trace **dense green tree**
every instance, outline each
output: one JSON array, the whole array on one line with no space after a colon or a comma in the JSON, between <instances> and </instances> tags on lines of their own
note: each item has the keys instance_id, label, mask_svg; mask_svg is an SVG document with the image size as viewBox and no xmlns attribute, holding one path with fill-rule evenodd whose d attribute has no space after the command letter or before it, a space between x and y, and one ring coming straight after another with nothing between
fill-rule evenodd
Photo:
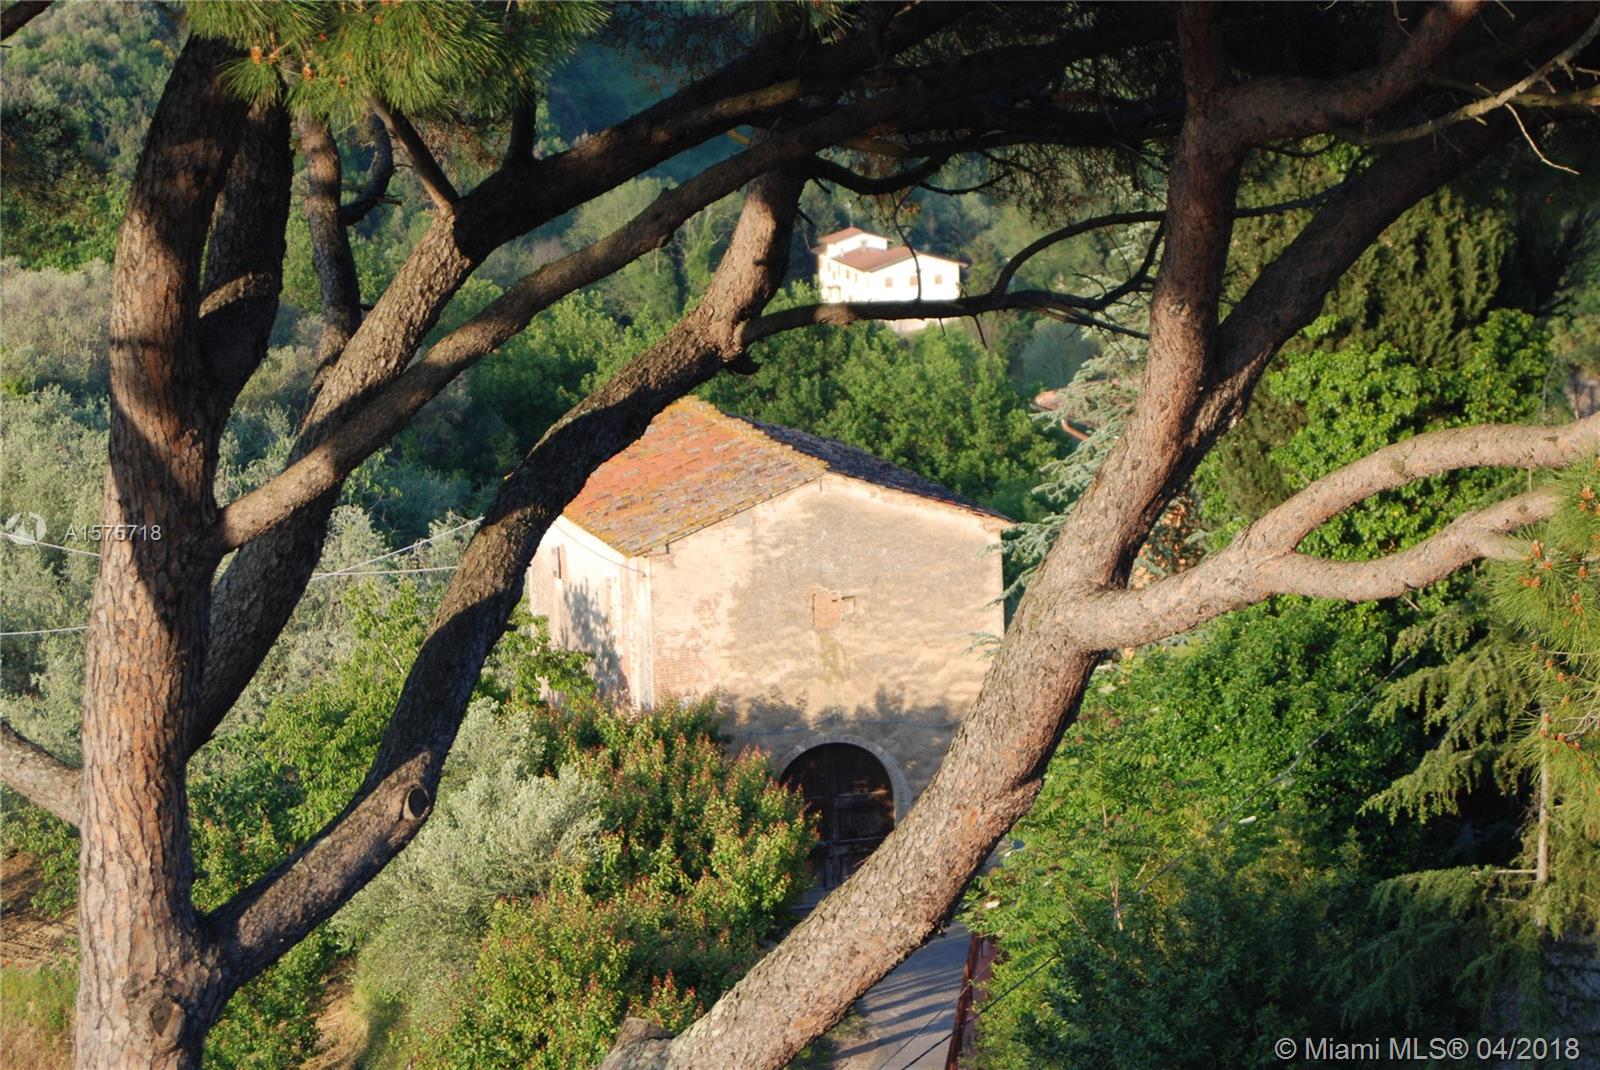
<instances>
[{"instance_id":1,"label":"dense green tree","mask_svg":"<svg viewBox=\"0 0 1600 1070\"><path fill-rule=\"evenodd\" d=\"M1591 609L1596 591L1588 562L1600 537L1594 461L1575 466L1549 489L1561 502L1551 520L1525 535L1520 559L1493 567L1475 600L1412 629L1403 641L1433 662L1394 690L1383 710L1391 717L1414 716L1433 729L1436 740L1416 768L1369 801L1369 809L1392 815L1436 816L1461 830L1446 865L1398 877L1377 889L1375 911L1390 927L1363 948L1353 1003L1361 1008L1404 1000L1421 975L1447 979L1480 997L1466 1008L1484 1021L1513 1007L1517 1020L1552 1029L1596 1022L1600 1004L1584 982L1600 930L1596 878L1600 871L1600 764L1594 755L1600 706L1596 685L1597 639ZM1485 795L1505 801L1492 810L1480 803Z\"/></svg>"},{"instance_id":2,"label":"dense green tree","mask_svg":"<svg viewBox=\"0 0 1600 1070\"><path fill-rule=\"evenodd\" d=\"M1035 810L1016 828L1021 847L969 902L973 924L999 934L1008 951L992 990L1022 986L983 1020L987 1064L1201 1065L1220 1051L1231 1065L1273 1065L1275 1037L1419 1028L1463 1032L1509 1023L1505 992L1538 993L1543 982L1536 948L1495 915L1484 878L1450 866L1512 863L1515 834L1495 836L1492 810L1476 802L1479 829L1450 820L1497 767L1495 743L1526 706L1526 692L1477 584L1470 576L1439 584L1400 606L1331 609L1291 601L1241 612L1173 650L1141 654L1101 674L1094 717L1063 741ZM1440 428L1548 417L1552 356L1546 331L1529 312L1495 307L1509 235L1503 214L1468 224L1449 192L1412 216L1393 243L1381 247L1361 289L1334 292L1327 308L1263 380L1261 406L1202 467L1195 485L1207 513L1228 535L1305 486L1386 444ZM1480 470L1421 480L1348 509L1306 536L1303 551L1357 561L1417 544L1467 509L1505 493L1506 479ZM1526 789L1502 769L1497 786L1514 797ZM1427 969L1411 965L1423 941L1434 947ZM1390 308L1404 345L1384 341ZM1441 278L1461 276L1460 291L1441 289Z\"/></svg>"},{"instance_id":3,"label":"dense green tree","mask_svg":"<svg viewBox=\"0 0 1600 1070\"><path fill-rule=\"evenodd\" d=\"M154 106L180 37L171 24L155 16L155 4L75 4L52 15L52 33L25 33L7 43L5 68L0 73L0 103L6 118L0 137L0 178L6 189L0 205L4 255L29 266L71 269L92 260L110 260L129 180L143 136L142 125Z\"/></svg>"},{"instance_id":4,"label":"dense green tree","mask_svg":"<svg viewBox=\"0 0 1600 1070\"><path fill-rule=\"evenodd\" d=\"M971 341L964 331L933 327L905 339L884 328L856 332L822 328L770 341L758 355L759 369L748 377L718 379L703 390L705 397L729 411L845 441L893 461L1017 518L1037 512L1030 492L1042 468L1063 452L1065 437L1036 423L1008 377L1005 358Z\"/></svg>"},{"instance_id":5,"label":"dense green tree","mask_svg":"<svg viewBox=\"0 0 1600 1070\"><path fill-rule=\"evenodd\" d=\"M1349 869L1386 834L1382 820L1356 821L1361 802L1402 766L1416 739L1409 725L1369 721L1367 703L1388 659L1387 640L1372 610L1293 601L1236 613L1188 645L1145 652L1101 672L1084 718L1068 733L1051 764L1038 802L1013 833L1017 842L1001 867L968 896L968 923L997 936L1006 953L988 990L1011 993L982 1015L982 1065L1019 1068L1037 1065L1172 1066L1269 1065L1272 1038L1302 1030L1335 1030L1340 1015L1310 964L1324 963L1341 950L1341 934L1328 929L1336 913L1358 903Z\"/></svg>"}]
</instances>

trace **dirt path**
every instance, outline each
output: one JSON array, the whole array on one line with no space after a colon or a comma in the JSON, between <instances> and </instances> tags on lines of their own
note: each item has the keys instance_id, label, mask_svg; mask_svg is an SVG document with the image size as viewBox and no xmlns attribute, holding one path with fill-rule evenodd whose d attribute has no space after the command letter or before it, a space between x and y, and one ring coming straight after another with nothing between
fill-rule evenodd
<instances>
[{"instance_id":1,"label":"dirt path","mask_svg":"<svg viewBox=\"0 0 1600 1070\"><path fill-rule=\"evenodd\" d=\"M0 967L33 968L54 964L70 952L74 933L74 920L70 911L55 918L33 910L31 901L43 882L40 873L29 854L17 853L0 861Z\"/></svg>"},{"instance_id":2,"label":"dirt path","mask_svg":"<svg viewBox=\"0 0 1600 1070\"><path fill-rule=\"evenodd\" d=\"M318 1017L318 1027L323 1047L320 1053L306 1064L305 1070L356 1070L367 1053L369 1040L367 1019L356 1006L348 972L344 971L329 984L327 998Z\"/></svg>"}]
</instances>

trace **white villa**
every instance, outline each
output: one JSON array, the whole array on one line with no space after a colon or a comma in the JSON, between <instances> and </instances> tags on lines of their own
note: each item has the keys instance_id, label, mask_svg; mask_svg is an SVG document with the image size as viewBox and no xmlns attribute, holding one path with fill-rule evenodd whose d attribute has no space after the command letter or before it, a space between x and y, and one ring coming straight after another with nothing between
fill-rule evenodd
<instances>
[{"instance_id":1,"label":"white villa","mask_svg":"<svg viewBox=\"0 0 1600 1070\"><path fill-rule=\"evenodd\" d=\"M888 239L854 226L822 236L816 248L818 283L822 299L829 302L943 301L960 297L960 274L964 262L902 245L891 246ZM911 320L890 324L901 330L915 330L928 325L932 320Z\"/></svg>"}]
</instances>

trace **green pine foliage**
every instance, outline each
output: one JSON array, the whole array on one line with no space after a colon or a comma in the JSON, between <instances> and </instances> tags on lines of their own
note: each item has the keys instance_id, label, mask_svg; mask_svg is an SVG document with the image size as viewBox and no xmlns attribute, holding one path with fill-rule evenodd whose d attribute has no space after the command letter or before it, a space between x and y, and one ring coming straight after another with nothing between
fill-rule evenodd
<instances>
[{"instance_id":1,"label":"green pine foliage","mask_svg":"<svg viewBox=\"0 0 1600 1070\"><path fill-rule=\"evenodd\" d=\"M295 110L353 119L365 113L371 96L418 116L471 103L486 111L502 113L528 98L556 61L604 21L605 8L588 0L557 2L522 0L507 4L465 4L426 0L383 0L330 4L306 0L279 2L252 1L223 4L196 2L185 8L194 32L231 40L248 54L227 66L226 75L236 90L251 100L284 95Z\"/></svg>"},{"instance_id":2,"label":"green pine foliage","mask_svg":"<svg viewBox=\"0 0 1600 1070\"><path fill-rule=\"evenodd\" d=\"M1468 802L1486 790L1511 803L1447 854L1444 867L1402 875L1375 888L1371 910L1383 926L1352 963L1352 1008L1415 1004L1417 986L1430 976L1460 996L1461 1021L1520 1023L1555 1028L1597 1019L1600 1008L1581 978L1594 972L1594 949L1600 935L1600 764L1593 753L1600 724L1600 631L1591 618L1597 591L1590 567L1600 538L1600 509L1595 505L1600 465L1583 461L1556 481L1557 511L1522 547L1522 559L1490 569L1465 601L1401 635L1402 644L1430 662L1387 694L1380 712L1385 718L1419 717L1436 739L1414 769L1368 801L1369 810L1468 821ZM1547 791L1549 807L1541 816L1540 797Z\"/></svg>"},{"instance_id":3,"label":"green pine foliage","mask_svg":"<svg viewBox=\"0 0 1600 1070\"><path fill-rule=\"evenodd\" d=\"M1600 599L1593 561L1600 539L1600 461L1575 465L1554 487L1560 502L1553 517L1528 544L1522 561L1493 571L1491 589L1494 605L1516 632L1519 642L1516 654L1534 695L1529 714L1511 740L1511 760L1529 776L1547 777L1551 798L1549 834L1552 878L1535 910L1540 924L1557 933L1580 933L1591 940L1600 937L1600 756L1600 624L1595 618Z\"/></svg>"}]
</instances>

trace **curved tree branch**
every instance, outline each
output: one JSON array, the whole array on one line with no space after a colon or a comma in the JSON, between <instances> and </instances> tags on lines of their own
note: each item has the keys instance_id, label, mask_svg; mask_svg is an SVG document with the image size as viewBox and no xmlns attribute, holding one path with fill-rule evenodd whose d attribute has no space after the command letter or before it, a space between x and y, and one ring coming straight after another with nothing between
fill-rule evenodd
<instances>
[{"instance_id":1,"label":"curved tree branch","mask_svg":"<svg viewBox=\"0 0 1600 1070\"><path fill-rule=\"evenodd\" d=\"M840 186L859 194L873 196L895 192L917 184L937 173L951 158L950 152L929 157L921 162L886 175L873 177L862 175L834 161L818 157L810 163L812 177Z\"/></svg>"},{"instance_id":2,"label":"curved tree branch","mask_svg":"<svg viewBox=\"0 0 1600 1070\"><path fill-rule=\"evenodd\" d=\"M1066 624L1073 641L1109 649L1137 646L1181 633L1222 614L1282 593L1356 601L1392 597L1436 581L1482 556L1500 556L1505 546L1499 536L1548 516L1556 501L1553 491L1536 490L1463 515L1436 534L1407 549L1370 561L1331 561L1296 553L1299 543L1321 524L1369 497L1432 475L1474 467L1557 468L1593 452L1600 443L1600 416L1592 416L1560 427L1485 425L1429 432L1378 450L1310 484L1250 525L1229 546L1188 569L1136 590L1108 588L1079 595L1085 613Z\"/></svg>"},{"instance_id":3,"label":"curved tree branch","mask_svg":"<svg viewBox=\"0 0 1600 1070\"><path fill-rule=\"evenodd\" d=\"M1365 145L1390 144L1432 136L1452 125L1479 117L1515 102L1530 103L1535 99L1557 106L1590 103L1600 90L1594 87L1568 95L1543 95L1527 96L1527 91L1547 77L1558 68L1566 68L1572 60L1600 34L1600 17L1596 17L1586 30L1567 47L1537 68L1501 91L1479 99L1431 120L1398 129L1367 134L1359 131L1340 131L1340 135L1356 143Z\"/></svg>"},{"instance_id":4,"label":"curved tree branch","mask_svg":"<svg viewBox=\"0 0 1600 1070\"><path fill-rule=\"evenodd\" d=\"M74 826L78 826L82 805L82 770L62 761L19 733L6 722L0 719L0 781L29 801Z\"/></svg>"},{"instance_id":5,"label":"curved tree branch","mask_svg":"<svg viewBox=\"0 0 1600 1070\"><path fill-rule=\"evenodd\" d=\"M1481 0L1446 0L1431 7L1420 24L1388 62L1330 82L1300 77L1260 78L1225 92L1227 137L1237 146L1308 136L1358 124L1398 102L1423 84L1463 28L1476 16L1482 5Z\"/></svg>"},{"instance_id":6,"label":"curved tree branch","mask_svg":"<svg viewBox=\"0 0 1600 1070\"><path fill-rule=\"evenodd\" d=\"M279 303L293 170L287 111L277 104L252 107L246 118L243 133L215 212L207 246L199 325L211 386L205 397L210 435L219 437L236 398L266 355Z\"/></svg>"},{"instance_id":7,"label":"curved tree branch","mask_svg":"<svg viewBox=\"0 0 1600 1070\"><path fill-rule=\"evenodd\" d=\"M1354 601L1394 598L1438 581L1477 560L1510 560L1519 553L1519 544L1505 534L1550 517L1559 501L1553 490L1530 492L1460 516L1443 530L1408 549L1371 561L1340 561L1292 553L1263 566L1264 580L1271 593Z\"/></svg>"},{"instance_id":8,"label":"curved tree branch","mask_svg":"<svg viewBox=\"0 0 1600 1070\"><path fill-rule=\"evenodd\" d=\"M307 180L303 203L311 240L313 265L319 282L322 323L312 387L313 396L320 387L322 379L359 327L361 314L358 276L340 201L342 166L338 148L325 121L304 115L299 121L301 151L305 160Z\"/></svg>"},{"instance_id":9,"label":"curved tree branch","mask_svg":"<svg viewBox=\"0 0 1600 1070\"><path fill-rule=\"evenodd\" d=\"M382 118L372 111L368 116L368 129L373 141L373 155L363 187L354 200L339 207L339 222L348 228L362 221L385 197L395 169L392 142Z\"/></svg>"}]
</instances>

